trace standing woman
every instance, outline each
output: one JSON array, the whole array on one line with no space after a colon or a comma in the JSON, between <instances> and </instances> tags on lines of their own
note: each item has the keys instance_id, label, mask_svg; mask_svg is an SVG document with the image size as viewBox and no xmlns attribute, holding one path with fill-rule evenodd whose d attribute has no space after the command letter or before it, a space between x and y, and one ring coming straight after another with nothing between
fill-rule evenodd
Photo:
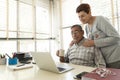
<instances>
[{"instance_id":1,"label":"standing woman","mask_svg":"<svg viewBox=\"0 0 120 80\"><path fill-rule=\"evenodd\" d=\"M87 42L86 40L83 45L87 47L95 46L100 48L106 61L107 67L112 68L120 68L120 47L119 43L120 39L118 32L115 29L110 23L108 19L102 16L92 16L91 11L89 4L84 3L82 4L81 4L77 7L76 12L77 13L80 20L83 24L87 24L85 26L85 30L88 38Z\"/></svg>"}]
</instances>

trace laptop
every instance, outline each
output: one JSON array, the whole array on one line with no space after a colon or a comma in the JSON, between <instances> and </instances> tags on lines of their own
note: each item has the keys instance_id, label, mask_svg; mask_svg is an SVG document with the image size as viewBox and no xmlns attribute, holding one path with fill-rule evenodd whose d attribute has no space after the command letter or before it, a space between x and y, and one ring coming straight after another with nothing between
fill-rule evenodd
<instances>
[{"instance_id":1,"label":"laptop","mask_svg":"<svg viewBox=\"0 0 120 80\"><path fill-rule=\"evenodd\" d=\"M48 52L31 52L31 54L34 60L38 67L42 70L44 70L57 73L62 73L73 69L73 67L69 66L66 64L65 63L63 64L56 65L56 64L53 59L50 53Z\"/></svg>"}]
</instances>

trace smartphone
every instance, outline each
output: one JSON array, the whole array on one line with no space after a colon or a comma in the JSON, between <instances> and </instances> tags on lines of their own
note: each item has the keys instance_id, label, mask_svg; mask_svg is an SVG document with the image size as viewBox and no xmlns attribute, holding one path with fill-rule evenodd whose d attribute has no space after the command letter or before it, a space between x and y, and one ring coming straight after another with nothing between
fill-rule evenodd
<instances>
[{"instance_id":1,"label":"smartphone","mask_svg":"<svg viewBox=\"0 0 120 80\"><path fill-rule=\"evenodd\" d=\"M73 77L75 79L81 79L83 75L87 74L89 72L84 72L86 71L82 72L78 74Z\"/></svg>"}]
</instances>

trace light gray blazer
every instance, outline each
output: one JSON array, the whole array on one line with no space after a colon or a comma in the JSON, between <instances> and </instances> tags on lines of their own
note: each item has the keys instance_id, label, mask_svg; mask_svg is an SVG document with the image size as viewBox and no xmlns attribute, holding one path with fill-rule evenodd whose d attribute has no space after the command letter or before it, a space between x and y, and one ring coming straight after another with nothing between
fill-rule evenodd
<instances>
[{"instance_id":1,"label":"light gray blazer","mask_svg":"<svg viewBox=\"0 0 120 80\"><path fill-rule=\"evenodd\" d=\"M96 18L92 27L91 28L86 25L85 28L86 34L88 38L94 39L95 45L95 46L100 48L107 63L111 63L113 62L120 61L120 46L119 44L120 38L119 34L115 29L110 23L108 19L102 16L96 16Z\"/></svg>"}]
</instances>

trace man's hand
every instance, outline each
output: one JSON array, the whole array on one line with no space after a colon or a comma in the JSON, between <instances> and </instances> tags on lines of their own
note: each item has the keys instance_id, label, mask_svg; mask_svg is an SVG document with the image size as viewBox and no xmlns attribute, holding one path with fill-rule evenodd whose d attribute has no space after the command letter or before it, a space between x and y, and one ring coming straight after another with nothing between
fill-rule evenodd
<instances>
[{"instance_id":1,"label":"man's hand","mask_svg":"<svg viewBox=\"0 0 120 80\"><path fill-rule=\"evenodd\" d=\"M59 58L59 50L57 50L56 54Z\"/></svg>"},{"instance_id":2,"label":"man's hand","mask_svg":"<svg viewBox=\"0 0 120 80\"><path fill-rule=\"evenodd\" d=\"M91 47L94 46L94 40L86 40L83 44L83 46L87 47Z\"/></svg>"},{"instance_id":3,"label":"man's hand","mask_svg":"<svg viewBox=\"0 0 120 80\"><path fill-rule=\"evenodd\" d=\"M56 54L59 58L60 62L66 62L64 60L64 56L60 56L60 50L57 50Z\"/></svg>"}]
</instances>

